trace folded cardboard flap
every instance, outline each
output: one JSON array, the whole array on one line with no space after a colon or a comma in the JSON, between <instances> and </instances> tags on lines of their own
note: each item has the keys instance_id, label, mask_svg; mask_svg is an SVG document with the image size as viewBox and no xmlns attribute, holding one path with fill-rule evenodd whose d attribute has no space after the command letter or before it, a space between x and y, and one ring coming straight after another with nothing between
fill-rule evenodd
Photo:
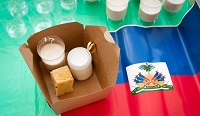
<instances>
[{"instance_id":1,"label":"folded cardboard flap","mask_svg":"<svg viewBox=\"0 0 200 116\"><path fill-rule=\"evenodd\" d=\"M96 45L96 52L92 54L93 60L94 58L93 62L95 70L99 70L95 73L97 73L99 81L103 89L106 87L112 86L115 84L117 75L118 74L119 56L119 48L116 44L108 42L105 38L104 33L108 30L104 27L98 26L86 26L85 32L84 35L84 43L85 41L84 46L90 41L93 41ZM112 40L112 38L107 38L110 40ZM108 35L107 37L109 37Z\"/></svg>"},{"instance_id":2,"label":"folded cardboard flap","mask_svg":"<svg viewBox=\"0 0 200 116\"><path fill-rule=\"evenodd\" d=\"M112 87L108 87L108 88L101 90L103 91L98 91L95 93L93 93L89 95L88 94L86 98L86 96L82 96L76 97L72 99L69 99L61 100L56 103L52 106L52 109L54 109L54 111L60 113L64 111L67 111L72 110L79 107L95 102L103 99L106 98L110 91L111 91ZM79 102L74 102L74 101L78 101ZM69 110L66 110L67 109Z\"/></svg>"},{"instance_id":3,"label":"folded cardboard flap","mask_svg":"<svg viewBox=\"0 0 200 116\"><path fill-rule=\"evenodd\" d=\"M76 22L73 23L63 24L46 29L31 36L28 40L28 46L24 44L20 47L20 50L36 80L45 97L52 108L56 113L60 113L74 109L105 98L108 94L112 87L115 83L118 72L119 58L119 48L115 43L111 43L107 41L108 39L112 41L112 36L107 36L107 40L105 38L104 34L106 31L106 27L92 26L86 26L86 29L84 31L83 25ZM37 45L40 40L47 36L56 36L60 38L64 41L66 54L72 49L76 47L86 47L88 42L93 41L96 45L96 52L92 54L93 64L93 72L92 76L88 79L84 81L79 81L75 80L74 85L74 92L66 94L62 96L58 97L55 95L53 87L51 81L49 71L41 64L43 64L40 58L37 53Z\"/></svg>"},{"instance_id":4,"label":"folded cardboard flap","mask_svg":"<svg viewBox=\"0 0 200 116\"><path fill-rule=\"evenodd\" d=\"M24 45L21 45L19 49L28 66L32 73L35 78L35 79L39 86L42 92L46 99L49 104L52 104L49 94L47 90L47 88L45 82L43 78L42 77L41 79L42 75L41 71L37 62L37 59L35 58L30 50L28 45L26 44L22 44Z\"/></svg>"},{"instance_id":5,"label":"folded cardboard flap","mask_svg":"<svg viewBox=\"0 0 200 116\"><path fill-rule=\"evenodd\" d=\"M104 34L105 39L109 42L111 43L115 43L114 39L112 37L108 31L107 29Z\"/></svg>"}]
</instances>

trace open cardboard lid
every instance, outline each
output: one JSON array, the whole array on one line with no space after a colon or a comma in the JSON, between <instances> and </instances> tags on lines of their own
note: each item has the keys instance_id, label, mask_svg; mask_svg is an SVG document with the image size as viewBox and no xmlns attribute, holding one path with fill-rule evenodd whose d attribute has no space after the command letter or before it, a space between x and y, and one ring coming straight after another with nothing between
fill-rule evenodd
<instances>
[{"instance_id":1,"label":"open cardboard lid","mask_svg":"<svg viewBox=\"0 0 200 116\"><path fill-rule=\"evenodd\" d=\"M31 36L28 40L28 45L24 44L19 48L21 53L30 69L40 88L46 99L51 106L57 109L62 105L69 102L73 104L79 97L84 98L91 98L98 95L94 93L99 93L105 97L108 93L108 88L114 86L118 72L119 62L119 49L117 45L105 27L97 26L86 26L85 31L83 25L74 21L73 23L64 24L56 26L46 29ZM60 38L64 41L66 54L72 49L76 47L86 47L88 42L91 41L96 44L96 52L92 54L93 62L93 66L94 72L92 76L88 80L81 82L75 81L75 91L76 91L76 87L80 89L82 88L79 86L85 86L86 88L82 94L78 93L82 90L69 94L60 97L56 97L54 93L53 95L53 90L52 85L48 84L50 81L49 74L42 68L41 64L41 60L37 52L37 44L40 40L47 36L56 36ZM92 102L92 99L81 104L85 105ZM82 106L77 104L74 108ZM85 91L89 89L91 91ZM60 101L66 101L63 103ZM61 110L57 112L62 112Z\"/></svg>"}]
</instances>

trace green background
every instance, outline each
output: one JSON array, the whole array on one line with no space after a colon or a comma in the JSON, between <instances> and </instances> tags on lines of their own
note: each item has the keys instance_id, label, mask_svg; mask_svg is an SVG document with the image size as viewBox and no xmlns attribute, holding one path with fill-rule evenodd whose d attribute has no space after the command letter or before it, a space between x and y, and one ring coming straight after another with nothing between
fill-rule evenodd
<instances>
[{"instance_id":1,"label":"green background","mask_svg":"<svg viewBox=\"0 0 200 116\"><path fill-rule=\"evenodd\" d=\"M26 24L27 32L22 38L14 39L8 36L3 27L0 23L0 81L1 79L0 86L0 114L4 116L13 115L20 115L39 116L43 115L52 116L57 115L49 106L39 88L36 82L24 60L19 51L19 46L26 42L26 41L30 35L34 34L33 28L31 26L27 16L24 16L23 18ZM74 17L76 21L81 23L85 25L93 25L106 26L109 31L115 31L122 26L129 25L135 25L147 27L150 26L177 26L181 21L184 16L189 10L192 6L188 0L185 2L183 7L181 11L177 13L170 13L162 9L162 10L157 20L153 23L147 23L142 21L138 18L138 14L139 0L131 0L128 7L127 14L125 17L123 22L108 21L106 16L105 9L106 4L105 0L101 0L100 2L90 3L85 2L82 0L78 0L78 6ZM54 17L51 13L53 25L55 25ZM3 3L7 0L1 0L0 2Z\"/></svg>"}]
</instances>

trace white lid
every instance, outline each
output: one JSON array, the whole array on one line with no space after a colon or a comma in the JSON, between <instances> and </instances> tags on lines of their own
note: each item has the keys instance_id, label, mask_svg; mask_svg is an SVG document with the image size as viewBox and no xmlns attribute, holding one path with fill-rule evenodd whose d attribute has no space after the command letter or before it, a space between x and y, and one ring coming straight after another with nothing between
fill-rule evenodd
<instances>
[{"instance_id":1,"label":"white lid","mask_svg":"<svg viewBox=\"0 0 200 116\"><path fill-rule=\"evenodd\" d=\"M81 47L77 47L77 48L72 49L69 53L67 57L67 59L68 63L71 68L79 70L87 68L91 62L91 57L92 59L90 52L85 48Z\"/></svg>"},{"instance_id":2,"label":"white lid","mask_svg":"<svg viewBox=\"0 0 200 116\"><path fill-rule=\"evenodd\" d=\"M186 1L184 0L166 0L169 2L173 4L178 4L176 5L184 3Z\"/></svg>"},{"instance_id":3,"label":"white lid","mask_svg":"<svg viewBox=\"0 0 200 116\"><path fill-rule=\"evenodd\" d=\"M129 1L130 0L107 0L105 1L111 5L116 6L120 6L127 5Z\"/></svg>"},{"instance_id":4,"label":"white lid","mask_svg":"<svg viewBox=\"0 0 200 116\"><path fill-rule=\"evenodd\" d=\"M159 0L141 0L141 3L148 7L147 9L152 8L154 8L159 7L159 9L162 5L161 1Z\"/></svg>"}]
</instances>

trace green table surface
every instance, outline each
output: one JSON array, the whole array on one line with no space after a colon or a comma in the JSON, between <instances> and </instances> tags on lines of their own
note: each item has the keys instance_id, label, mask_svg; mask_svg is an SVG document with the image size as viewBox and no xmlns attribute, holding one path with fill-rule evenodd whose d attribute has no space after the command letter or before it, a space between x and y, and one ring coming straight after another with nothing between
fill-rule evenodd
<instances>
[{"instance_id":1,"label":"green table surface","mask_svg":"<svg viewBox=\"0 0 200 116\"><path fill-rule=\"evenodd\" d=\"M24 16L23 18L26 24L27 32L23 37L15 39L11 38L6 32L1 23L0 26L0 78L1 82L0 87L0 114L4 116L13 115L19 115L23 116L24 115L37 116L44 115L50 116L59 115L54 113L54 111L50 108L29 69L19 51L19 46L26 42L30 35L34 34L33 28L31 26L27 16ZM182 9L177 13L170 13L163 9L162 9L160 14L157 20L153 23L149 23L143 22L139 17L138 19L138 14L139 0L133 0L129 1L128 10L123 22L108 21L106 15L106 4L105 0L102 0L98 2L92 3L87 3L82 0L78 0L78 6L76 11L74 15L75 21L79 22L85 25L93 25L106 26L110 32L115 31L120 28L124 26L130 25L134 25L147 27L160 26L177 26L181 21L185 15L192 7L192 0L187 0L184 4ZM51 13L53 25L55 25L54 17ZM7 0L1 0L0 3L3 3Z\"/></svg>"}]
</instances>

